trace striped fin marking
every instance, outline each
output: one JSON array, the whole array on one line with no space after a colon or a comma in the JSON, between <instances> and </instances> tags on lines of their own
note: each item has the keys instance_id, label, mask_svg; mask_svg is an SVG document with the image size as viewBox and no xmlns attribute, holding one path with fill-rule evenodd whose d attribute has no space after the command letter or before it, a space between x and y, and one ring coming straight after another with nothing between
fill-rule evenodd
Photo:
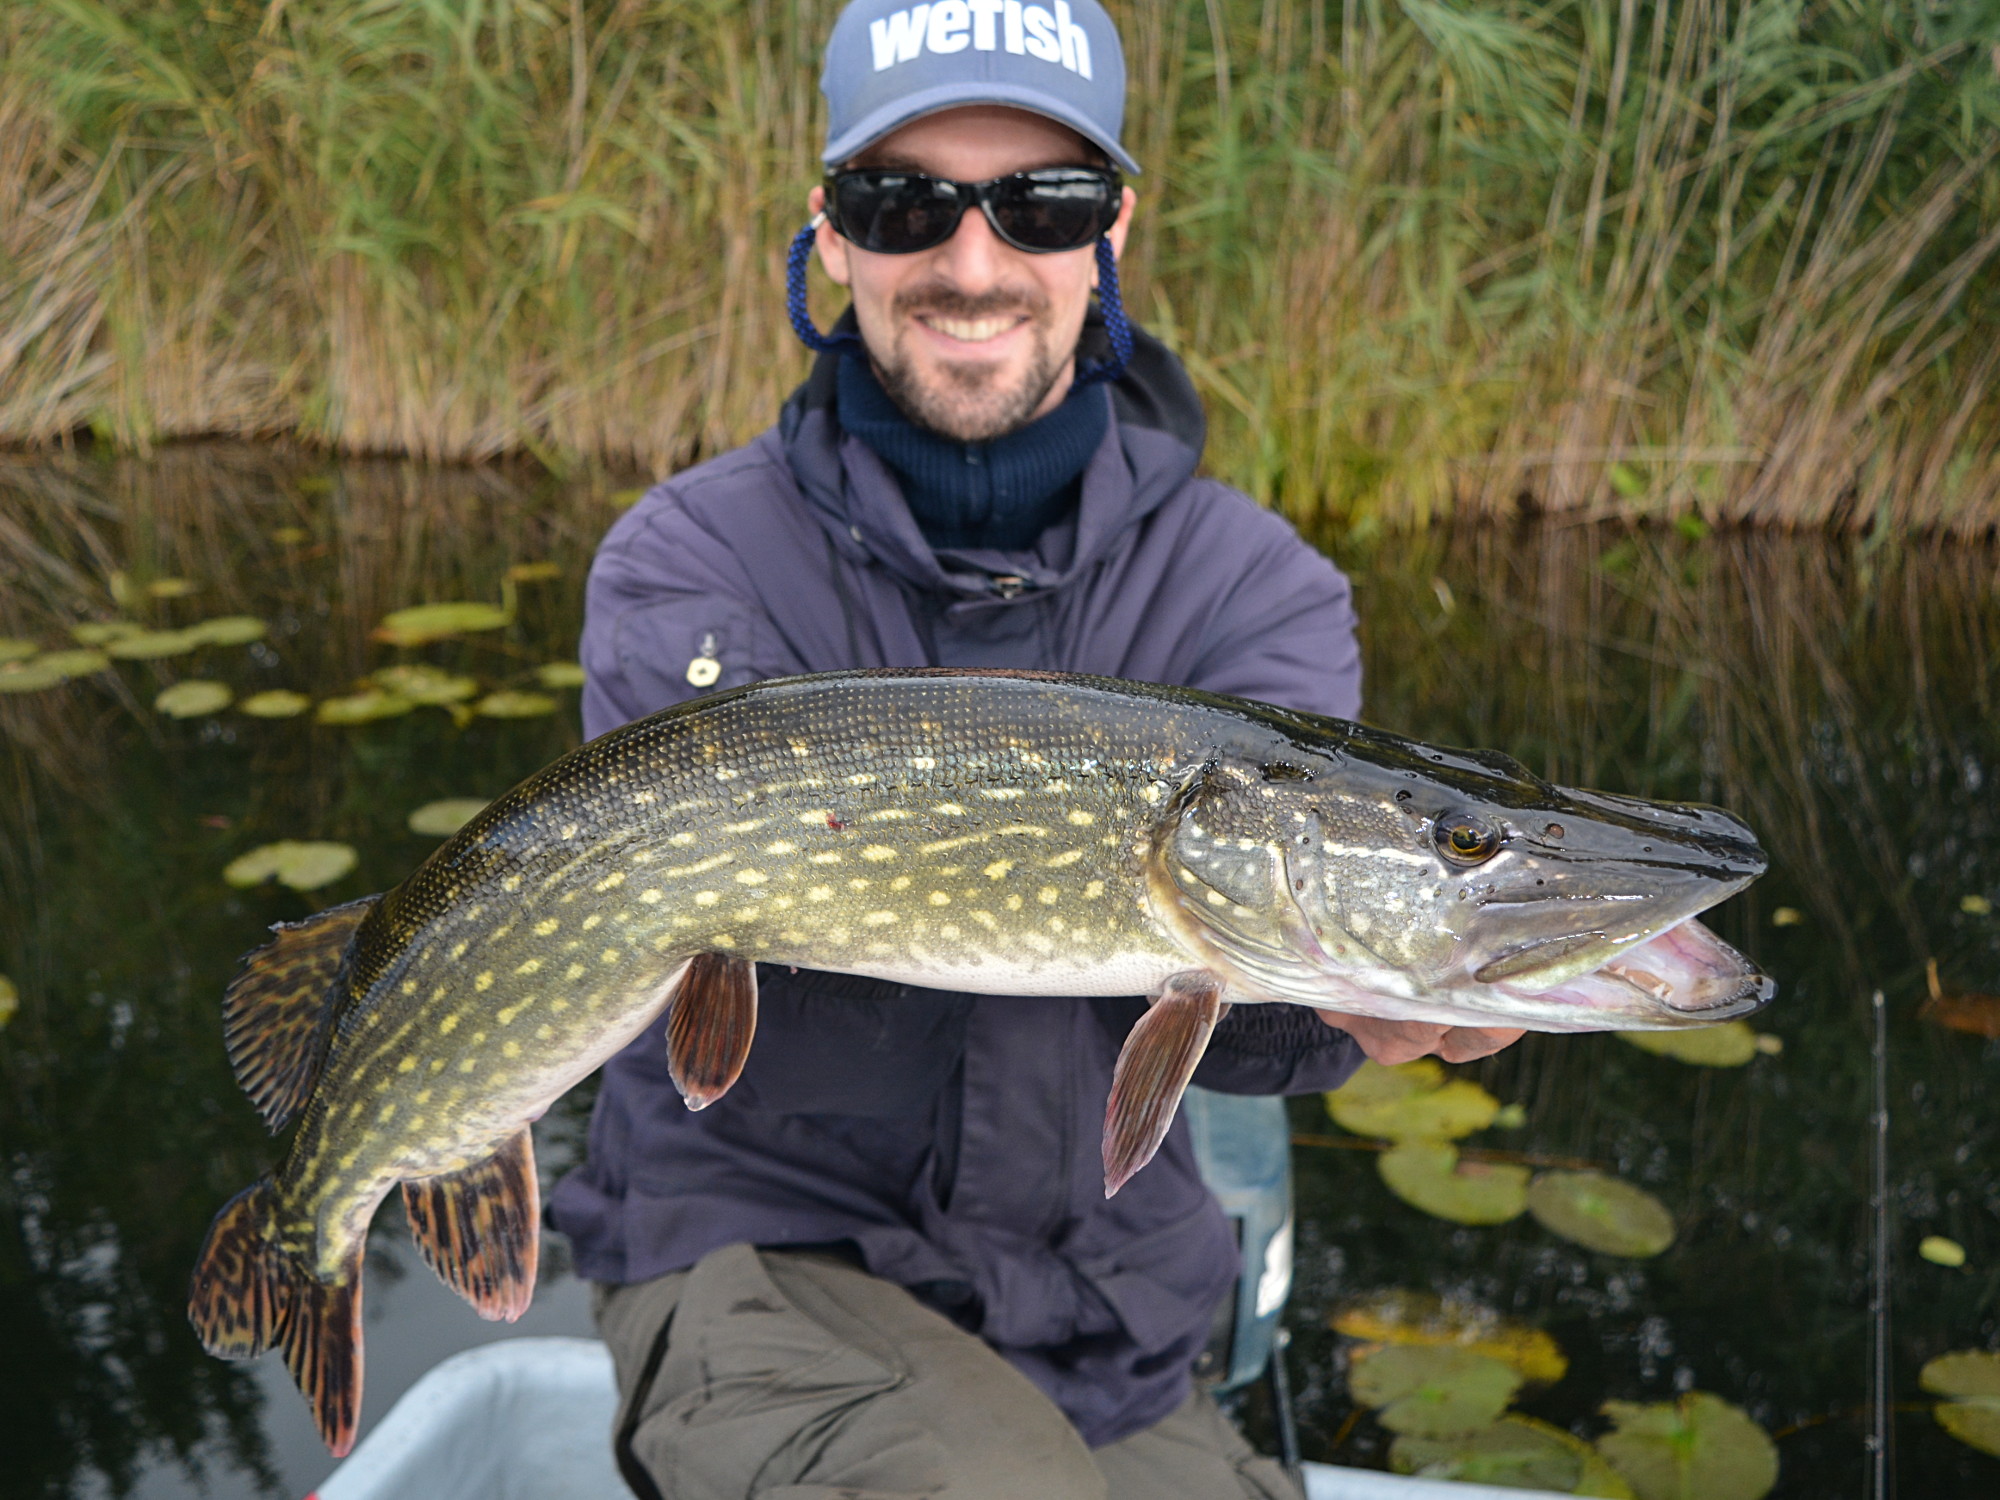
<instances>
[{"instance_id":1,"label":"striped fin marking","mask_svg":"<svg viewBox=\"0 0 2000 1500\"><path fill-rule=\"evenodd\" d=\"M757 982L754 964L744 959L711 952L697 955L689 963L676 986L668 1018L667 1043L669 1072L690 1111L699 1111L720 1098L741 1075L754 1037L757 1006Z\"/></svg>"},{"instance_id":2,"label":"striped fin marking","mask_svg":"<svg viewBox=\"0 0 2000 1500\"><path fill-rule=\"evenodd\" d=\"M491 1156L459 1171L403 1182L402 1191L411 1233L421 1255L445 1283L465 1298L484 1319L514 1322L532 1302L538 1260L539 1194L530 1130L524 1126Z\"/></svg>"}]
</instances>

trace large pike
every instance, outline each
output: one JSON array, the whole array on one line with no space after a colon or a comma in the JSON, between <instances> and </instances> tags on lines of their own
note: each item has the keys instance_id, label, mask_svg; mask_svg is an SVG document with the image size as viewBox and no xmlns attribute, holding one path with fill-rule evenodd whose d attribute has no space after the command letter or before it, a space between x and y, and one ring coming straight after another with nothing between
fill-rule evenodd
<instances>
[{"instance_id":1,"label":"large pike","mask_svg":"<svg viewBox=\"0 0 2000 1500\"><path fill-rule=\"evenodd\" d=\"M516 1318L533 1295L539 1208L528 1124L670 1005L668 1060L690 1107L712 1103L739 1074L754 1032L757 960L986 993L1152 996L1119 1059L1105 1125L1107 1193L1151 1158L1224 1004L1282 1000L1370 1016L1561 1031L1695 1026L1743 1014L1769 998L1769 981L1691 918L1761 874L1766 862L1749 829L1724 812L1552 787L1504 756L1437 749L1362 726L1190 691L1055 674L931 672L833 674L768 682L674 708L591 741L492 804L395 890L285 926L247 961L225 996L225 1039L239 1079L274 1130L299 1121L284 1163L218 1213L194 1276L190 1316L211 1352L244 1358L277 1344L336 1454L353 1443L361 1384L360 1281L365 1231L380 1200L400 1183L419 1250L486 1317Z\"/></svg>"}]
</instances>

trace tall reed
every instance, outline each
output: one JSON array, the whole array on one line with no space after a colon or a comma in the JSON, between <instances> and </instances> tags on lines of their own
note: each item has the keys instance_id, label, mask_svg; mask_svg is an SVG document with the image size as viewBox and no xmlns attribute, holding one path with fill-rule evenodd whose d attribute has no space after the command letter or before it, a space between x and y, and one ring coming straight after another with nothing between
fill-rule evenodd
<instances>
[{"instance_id":1,"label":"tall reed","mask_svg":"<svg viewBox=\"0 0 2000 1500\"><path fill-rule=\"evenodd\" d=\"M1970 531L2000 523L1995 252L2000 249L2000 25L1976 13L1846 0L1127 0L1118 5L1133 74L1127 134L1148 170L1127 276L1133 307L1183 352L1212 408L1211 468L1301 517L1396 521L1520 508ZM738 441L765 423L806 364L782 318L781 255L813 175L822 119L813 79L836 0L165 0L45 0L0 11L0 442L44 443L85 428L133 448L182 434L290 432L343 450L471 460L509 452L665 470Z\"/></svg>"}]
</instances>

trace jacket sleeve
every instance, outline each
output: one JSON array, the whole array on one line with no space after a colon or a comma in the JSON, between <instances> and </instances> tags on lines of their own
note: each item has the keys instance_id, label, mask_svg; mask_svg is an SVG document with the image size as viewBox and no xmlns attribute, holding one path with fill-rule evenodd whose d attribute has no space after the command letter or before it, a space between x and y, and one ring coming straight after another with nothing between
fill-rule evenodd
<instances>
[{"instance_id":1,"label":"jacket sleeve","mask_svg":"<svg viewBox=\"0 0 2000 1500\"><path fill-rule=\"evenodd\" d=\"M1191 1081L1198 1086L1228 1094L1304 1094L1338 1088L1360 1065L1364 1054L1351 1036L1325 1024L1311 1008L1284 1002L1234 1006L1214 1033Z\"/></svg>"}]
</instances>

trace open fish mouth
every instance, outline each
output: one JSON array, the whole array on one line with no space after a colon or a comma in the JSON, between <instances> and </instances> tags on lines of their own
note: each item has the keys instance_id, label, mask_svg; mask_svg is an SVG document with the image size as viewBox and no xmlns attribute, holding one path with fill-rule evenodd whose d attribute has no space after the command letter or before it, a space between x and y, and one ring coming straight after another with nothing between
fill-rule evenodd
<instances>
[{"instance_id":1,"label":"open fish mouth","mask_svg":"<svg viewBox=\"0 0 2000 1500\"><path fill-rule=\"evenodd\" d=\"M1775 983L1738 951L1692 917L1620 955L1596 972L1620 980L1652 998L1668 1010L1706 1024L1748 1014L1764 1006L1775 994Z\"/></svg>"}]
</instances>

